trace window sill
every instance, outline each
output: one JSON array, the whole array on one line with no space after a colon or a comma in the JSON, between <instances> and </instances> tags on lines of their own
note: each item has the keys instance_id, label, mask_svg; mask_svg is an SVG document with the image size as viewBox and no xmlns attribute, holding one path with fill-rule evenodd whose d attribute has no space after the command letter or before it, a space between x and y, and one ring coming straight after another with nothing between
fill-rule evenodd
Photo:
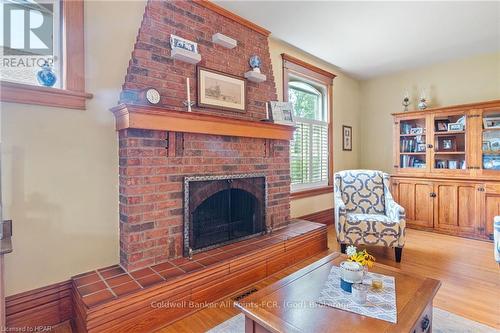
<instances>
[{"instance_id":1,"label":"window sill","mask_svg":"<svg viewBox=\"0 0 500 333\"><path fill-rule=\"evenodd\" d=\"M327 185L329 186L326 186L310 189L296 191L291 193L290 196L291 200L297 199L315 196L318 195L329 193L333 193L333 186L331 185Z\"/></svg>"},{"instance_id":2,"label":"window sill","mask_svg":"<svg viewBox=\"0 0 500 333\"><path fill-rule=\"evenodd\" d=\"M0 81L0 101L7 102L28 104L58 107L85 110L86 108L86 100L92 98L94 95L88 93L55 88L28 85L3 81Z\"/></svg>"}]
</instances>

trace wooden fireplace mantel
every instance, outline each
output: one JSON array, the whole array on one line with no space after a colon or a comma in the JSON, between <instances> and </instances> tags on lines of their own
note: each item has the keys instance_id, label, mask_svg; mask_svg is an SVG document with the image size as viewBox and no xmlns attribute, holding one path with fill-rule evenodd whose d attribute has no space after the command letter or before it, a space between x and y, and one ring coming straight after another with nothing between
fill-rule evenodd
<instances>
[{"instance_id":1,"label":"wooden fireplace mantel","mask_svg":"<svg viewBox=\"0 0 500 333\"><path fill-rule=\"evenodd\" d=\"M231 136L259 138L286 140L291 140L295 129L293 126L257 121L234 119L219 116L203 114L196 112L176 111L163 108L149 106L126 104L121 104L111 109L115 116L116 124L116 130L120 130L129 128L159 130L196 133Z\"/></svg>"}]
</instances>

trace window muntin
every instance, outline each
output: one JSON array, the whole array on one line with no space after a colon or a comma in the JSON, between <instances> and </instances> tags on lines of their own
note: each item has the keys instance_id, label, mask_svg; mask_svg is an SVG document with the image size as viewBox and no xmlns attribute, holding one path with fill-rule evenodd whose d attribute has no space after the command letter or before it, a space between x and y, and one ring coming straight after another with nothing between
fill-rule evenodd
<instances>
[{"instance_id":1,"label":"window muntin","mask_svg":"<svg viewBox=\"0 0 500 333\"><path fill-rule=\"evenodd\" d=\"M63 88L62 70L62 39L61 0L8 0L0 2L0 16L4 22L0 27L0 43L1 49L0 58L0 80L31 85L39 86L37 75L45 61L49 62L57 78L54 88Z\"/></svg>"},{"instance_id":2,"label":"window muntin","mask_svg":"<svg viewBox=\"0 0 500 333\"><path fill-rule=\"evenodd\" d=\"M326 103L326 87L321 85L312 84L303 80L293 78L288 84L288 91L289 101L294 104L294 113L296 125L296 129L291 144L290 160L291 166L291 177L292 191L320 187L328 185L329 146L328 123L328 119Z\"/></svg>"}]
</instances>

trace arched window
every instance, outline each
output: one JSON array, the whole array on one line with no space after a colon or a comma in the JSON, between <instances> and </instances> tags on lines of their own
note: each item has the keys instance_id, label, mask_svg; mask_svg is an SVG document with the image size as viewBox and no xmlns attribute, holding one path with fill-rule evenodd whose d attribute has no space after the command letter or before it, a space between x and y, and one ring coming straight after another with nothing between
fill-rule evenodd
<instances>
[{"instance_id":1,"label":"arched window","mask_svg":"<svg viewBox=\"0 0 500 333\"><path fill-rule=\"evenodd\" d=\"M296 129L291 145L291 153L290 157L291 167L291 176L292 190L298 190L328 185L329 169L329 146L327 102L326 95L326 87L317 83L313 83L297 77L290 77L288 84L288 100L294 104L294 118L296 122Z\"/></svg>"}]
</instances>

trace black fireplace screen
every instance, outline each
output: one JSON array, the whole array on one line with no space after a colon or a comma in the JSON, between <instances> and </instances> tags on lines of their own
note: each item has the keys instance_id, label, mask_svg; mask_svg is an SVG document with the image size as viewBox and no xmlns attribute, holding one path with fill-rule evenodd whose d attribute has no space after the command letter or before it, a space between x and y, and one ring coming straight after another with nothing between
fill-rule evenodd
<instances>
[{"instance_id":1,"label":"black fireplace screen","mask_svg":"<svg viewBox=\"0 0 500 333\"><path fill-rule=\"evenodd\" d=\"M204 250L260 234L265 231L265 211L266 193L265 176L251 176L239 175L228 177L223 176L201 177L187 177L185 183L185 205L185 223L184 248L186 256Z\"/></svg>"}]
</instances>

